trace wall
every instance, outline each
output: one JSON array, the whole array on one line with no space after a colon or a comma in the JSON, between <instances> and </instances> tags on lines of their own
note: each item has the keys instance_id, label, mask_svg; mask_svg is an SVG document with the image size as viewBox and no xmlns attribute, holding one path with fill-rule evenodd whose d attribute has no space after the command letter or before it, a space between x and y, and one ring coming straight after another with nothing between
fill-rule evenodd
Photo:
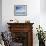
<instances>
[{"instance_id":1,"label":"wall","mask_svg":"<svg viewBox=\"0 0 46 46\"><path fill-rule=\"evenodd\" d=\"M46 18L46 0L40 0L40 23L43 28L44 31L46 31L46 20L45 22Z\"/></svg>"},{"instance_id":2,"label":"wall","mask_svg":"<svg viewBox=\"0 0 46 46\"><path fill-rule=\"evenodd\" d=\"M41 12L45 14L46 12L46 0L40 0L40 8Z\"/></svg>"},{"instance_id":3,"label":"wall","mask_svg":"<svg viewBox=\"0 0 46 46\"><path fill-rule=\"evenodd\" d=\"M2 0L0 0L0 31L2 31Z\"/></svg>"},{"instance_id":4,"label":"wall","mask_svg":"<svg viewBox=\"0 0 46 46\"><path fill-rule=\"evenodd\" d=\"M18 22L25 22L25 20L30 20L31 23L34 23L33 28L33 44L34 46L38 46L38 40L36 36L36 26L37 28L40 23L41 25L42 26L44 30L46 30L45 26L46 28L46 21L45 23L46 18L46 14L44 14L45 11L45 6L43 5L45 5L44 1L46 0L42 1L44 0L27 0L29 1L25 0L2 0L2 19L3 31L7 31L8 25L7 27L7 22L11 19L16 19L20 21ZM14 16L14 5L18 5L16 4L26 4L27 6L27 16ZM43 10L44 12L42 12Z\"/></svg>"},{"instance_id":5,"label":"wall","mask_svg":"<svg viewBox=\"0 0 46 46\"><path fill-rule=\"evenodd\" d=\"M33 1L35 0L27 0L29 1L25 0L21 1L23 0L3 0L2 3L2 18L3 26L5 26L8 20L13 19L15 19L19 20L20 22L24 22L26 17L26 19L28 19L32 22L37 23L38 22L39 24L39 18L40 20L39 16L40 12L40 0L39 1L37 0ZM14 5L16 5L17 4L27 4L27 16L14 16ZM19 18L20 19L18 19L18 18ZM22 20L22 18L23 18L23 19ZM37 22L37 20L38 20L38 21Z\"/></svg>"}]
</instances>

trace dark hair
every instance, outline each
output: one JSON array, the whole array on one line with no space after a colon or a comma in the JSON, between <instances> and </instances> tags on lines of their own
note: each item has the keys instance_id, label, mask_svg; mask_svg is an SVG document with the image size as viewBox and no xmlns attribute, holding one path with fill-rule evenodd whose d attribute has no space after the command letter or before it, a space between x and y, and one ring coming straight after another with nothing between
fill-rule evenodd
<instances>
[{"instance_id":1,"label":"dark hair","mask_svg":"<svg viewBox=\"0 0 46 46\"><path fill-rule=\"evenodd\" d=\"M4 42L4 36L3 32L1 32L2 39Z\"/></svg>"}]
</instances>

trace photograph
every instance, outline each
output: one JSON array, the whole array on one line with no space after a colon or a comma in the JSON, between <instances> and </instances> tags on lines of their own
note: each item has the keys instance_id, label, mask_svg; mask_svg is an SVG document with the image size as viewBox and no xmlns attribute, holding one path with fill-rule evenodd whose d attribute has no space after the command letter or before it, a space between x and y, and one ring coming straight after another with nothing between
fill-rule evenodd
<instances>
[{"instance_id":1,"label":"photograph","mask_svg":"<svg viewBox=\"0 0 46 46\"><path fill-rule=\"evenodd\" d=\"M45 22L46 18L46 0L0 0L0 46L46 46L46 20Z\"/></svg>"},{"instance_id":2,"label":"photograph","mask_svg":"<svg viewBox=\"0 0 46 46\"><path fill-rule=\"evenodd\" d=\"M14 9L14 15L17 16L26 16L27 14L27 5L15 5L14 7L15 11Z\"/></svg>"}]
</instances>

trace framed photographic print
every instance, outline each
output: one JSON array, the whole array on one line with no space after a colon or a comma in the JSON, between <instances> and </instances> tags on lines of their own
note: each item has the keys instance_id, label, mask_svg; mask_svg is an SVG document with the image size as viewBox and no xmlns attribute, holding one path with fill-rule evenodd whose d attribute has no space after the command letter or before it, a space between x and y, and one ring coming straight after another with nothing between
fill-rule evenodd
<instances>
[{"instance_id":1,"label":"framed photographic print","mask_svg":"<svg viewBox=\"0 0 46 46\"><path fill-rule=\"evenodd\" d=\"M14 5L14 15L17 16L26 16L27 14L27 5Z\"/></svg>"}]
</instances>

